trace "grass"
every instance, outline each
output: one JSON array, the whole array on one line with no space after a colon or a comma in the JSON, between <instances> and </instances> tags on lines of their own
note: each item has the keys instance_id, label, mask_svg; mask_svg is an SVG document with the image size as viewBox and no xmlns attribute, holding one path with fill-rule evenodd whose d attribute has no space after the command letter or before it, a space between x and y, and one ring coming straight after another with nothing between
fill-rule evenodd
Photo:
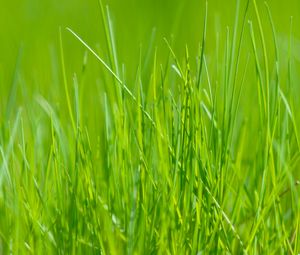
<instances>
[{"instance_id":1,"label":"grass","mask_svg":"<svg viewBox=\"0 0 300 255\"><path fill-rule=\"evenodd\" d=\"M293 52L296 41L294 19L290 19L287 27L288 49L286 55L281 45L272 9L267 2L262 4L255 0L236 1L233 26L229 26L215 34L211 33L210 17L216 15L208 2L202 4L202 26L200 44L196 53L187 45L179 49L174 37L160 37L161 44L159 48L152 36L146 41L147 49L141 46L138 59L131 61L129 67L119 59L118 50L127 48L117 38L110 8L99 0L98 10L102 18L105 47L89 43L89 38L71 27L59 29L53 55L54 65L51 74L52 86L42 84L40 89L28 78L23 56L27 45L20 47L12 81L4 84L7 93L1 96L0 135L0 254L235 254L299 254L300 236L299 177L300 155L298 100L299 84L297 55ZM212 34L216 40L216 47L211 51Z\"/></svg>"}]
</instances>

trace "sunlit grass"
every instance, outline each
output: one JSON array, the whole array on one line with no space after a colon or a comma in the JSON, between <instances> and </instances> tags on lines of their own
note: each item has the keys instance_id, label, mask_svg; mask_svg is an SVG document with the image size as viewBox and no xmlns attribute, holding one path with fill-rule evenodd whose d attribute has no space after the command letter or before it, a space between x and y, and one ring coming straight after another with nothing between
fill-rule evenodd
<instances>
[{"instance_id":1,"label":"sunlit grass","mask_svg":"<svg viewBox=\"0 0 300 255\"><path fill-rule=\"evenodd\" d=\"M289 45L287 56L282 58L272 11L268 5L259 5L253 1L237 1L233 27L228 27L222 37L218 35L214 54L206 52L209 15L215 15L207 3L203 12L202 37L197 56L191 56L188 45L182 49L183 58L175 51L173 39L166 35L163 48L159 48L149 42L149 58L140 57L133 80L128 81L126 65L119 62L117 49L124 46L116 40L109 8L99 3L106 43L105 54L71 27L59 29L57 44L58 60L57 69L62 80L51 89L59 96L34 94L19 74L21 68L17 60L15 75L10 90L1 121L0 152L0 254L234 254L298 254L300 241L299 232L299 163L300 155L298 99L299 88L293 54L293 18L287 30ZM77 55L66 58L65 50L68 46L64 40L68 35L85 52L80 71L69 73L67 66ZM100 71L87 76L89 68ZM161 59L160 54L169 56Z\"/></svg>"}]
</instances>

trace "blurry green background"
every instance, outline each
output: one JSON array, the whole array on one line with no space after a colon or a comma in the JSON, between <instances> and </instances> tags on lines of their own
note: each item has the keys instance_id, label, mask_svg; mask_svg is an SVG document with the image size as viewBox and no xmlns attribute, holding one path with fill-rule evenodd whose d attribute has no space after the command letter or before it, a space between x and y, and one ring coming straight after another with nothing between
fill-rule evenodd
<instances>
[{"instance_id":1,"label":"blurry green background","mask_svg":"<svg viewBox=\"0 0 300 255\"><path fill-rule=\"evenodd\" d=\"M107 50L105 42L104 33L98 0L72 1L27 0L13 1L7 1L1 0L0 11L0 69L1 109L0 114L3 114L10 87L14 79L15 70L17 70L17 79L25 83L30 95L34 93L40 93L48 98L57 93L56 88L62 84L59 50L59 27L70 27L80 35L107 61ZM142 59L153 55L153 46L158 48L159 59L163 64L166 60L168 50L164 41L164 37L171 41L176 53L180 56L184 55L185 45L188 45L192 58L192 62L196 63L196 57L202 35L205 2L201 0L186 1L162 0L144 1L136 0L113 0L102 2L109 6L114 26L119 64L124 63L126 67L127 79L133 82L140 55ZM218 34L220 48L219 53L223 56L222 48L226 39L226 27L228 26L232 34L236 1L228 1L217 0L208 2L208 17L207 42L205 52L208 57L209 67L213 69L216 61L212 60L216 54L216 39ZM268 1L272 12L279 39L281 54L284 58L287 53L289 36L290 16L294 16L293 23L294 61L299 63L300 57L300 20L300 0L276 1ZM85 50L71 34L63 29L63 39L68 79L72 79L73 72L79 73L81 69ZM92 89L102 67L89 54L87 73L88 84L86 89ZM273 52L272 39L266 9L263 3L259 3L260 12L264 21L265 32L268 33L267 42L270 46L269 51L271 57ZM250 41L244 40L245 54L251 50ZM247 19L255 20L251 3ZM240 12L240 17L242 16L246 1L241 1ZM246 26L245 37L249 36L248 24ZM16 67L19 52L20 52L19 63ZM151 38L155 38L151 47Z\"/></svg>"}]
</instances>

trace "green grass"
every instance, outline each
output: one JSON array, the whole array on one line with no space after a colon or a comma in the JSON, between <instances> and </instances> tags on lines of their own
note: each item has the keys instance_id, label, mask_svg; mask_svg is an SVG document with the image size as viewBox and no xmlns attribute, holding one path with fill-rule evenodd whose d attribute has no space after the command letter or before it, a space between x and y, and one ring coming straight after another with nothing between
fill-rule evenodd
<instances>
[{"instance_id":1,"label":"green grass","mask_svg":"<svg viewBox=\"0 0 300 255\"><path fill-rule=\"evenodd\" d=\"M291 1L291 8L254 0L237 1L232 4L203 2L195 14L195 3L154 2L130 6L135 1L112 1L111 7L100 0L86 5L92 16L95 10L97 25L102 25L99 42L95 34L94 23L83 29L67 21L53 26L49 17L44 20L50 35L37 35L33 25L30 39L25 39L14 59L10 51L3 54L8 64L14 62L13 74L8 78L10 69L0 62L0 85L3 90L0 100L0 254L252 254L300 254L300 170L300 146L299 55L298 26L300 14L291 10L298 4ZM155 11L172 7L171 14L157 14L157 29L152 29L145 19L155 20ZM136 43L136 36L147 35L139 47ZM131 27L138 15L143 22ZM33 38L43 43L34 48ZM227 12L230 17L218 16L220 11ZM199 14L199 23L189 23ZM75 2L73 7L80 10L82 4ZM42 49L45 41L50 43L50 48ZM285 7L288 15L279 16ZM140 7L138 14L130 9ZM122 24L127 30L117 30ZM189 33L186 24L192 24ZM56 28L53 36L50 28Z\"/></svg>"}]
</instances>

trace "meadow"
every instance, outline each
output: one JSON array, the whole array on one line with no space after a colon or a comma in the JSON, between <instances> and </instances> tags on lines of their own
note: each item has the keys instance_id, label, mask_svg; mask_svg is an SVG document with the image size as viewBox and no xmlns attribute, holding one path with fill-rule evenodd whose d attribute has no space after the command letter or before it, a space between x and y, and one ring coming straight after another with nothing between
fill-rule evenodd
<instances>
[{"instance_id":1,"label":"meadow","mask_svg":"<svg viewBox=\"0 0 300 255\"><path fill-rule=\"evenodd\" d=\"M1 2L0 13L0 254L269 254L300 254L300 72L300 2L296 0L279 1L239 0L226 1L166 0L118 0L56 1L21 0L17 2Z\"/></svg>"}]
</instances>

